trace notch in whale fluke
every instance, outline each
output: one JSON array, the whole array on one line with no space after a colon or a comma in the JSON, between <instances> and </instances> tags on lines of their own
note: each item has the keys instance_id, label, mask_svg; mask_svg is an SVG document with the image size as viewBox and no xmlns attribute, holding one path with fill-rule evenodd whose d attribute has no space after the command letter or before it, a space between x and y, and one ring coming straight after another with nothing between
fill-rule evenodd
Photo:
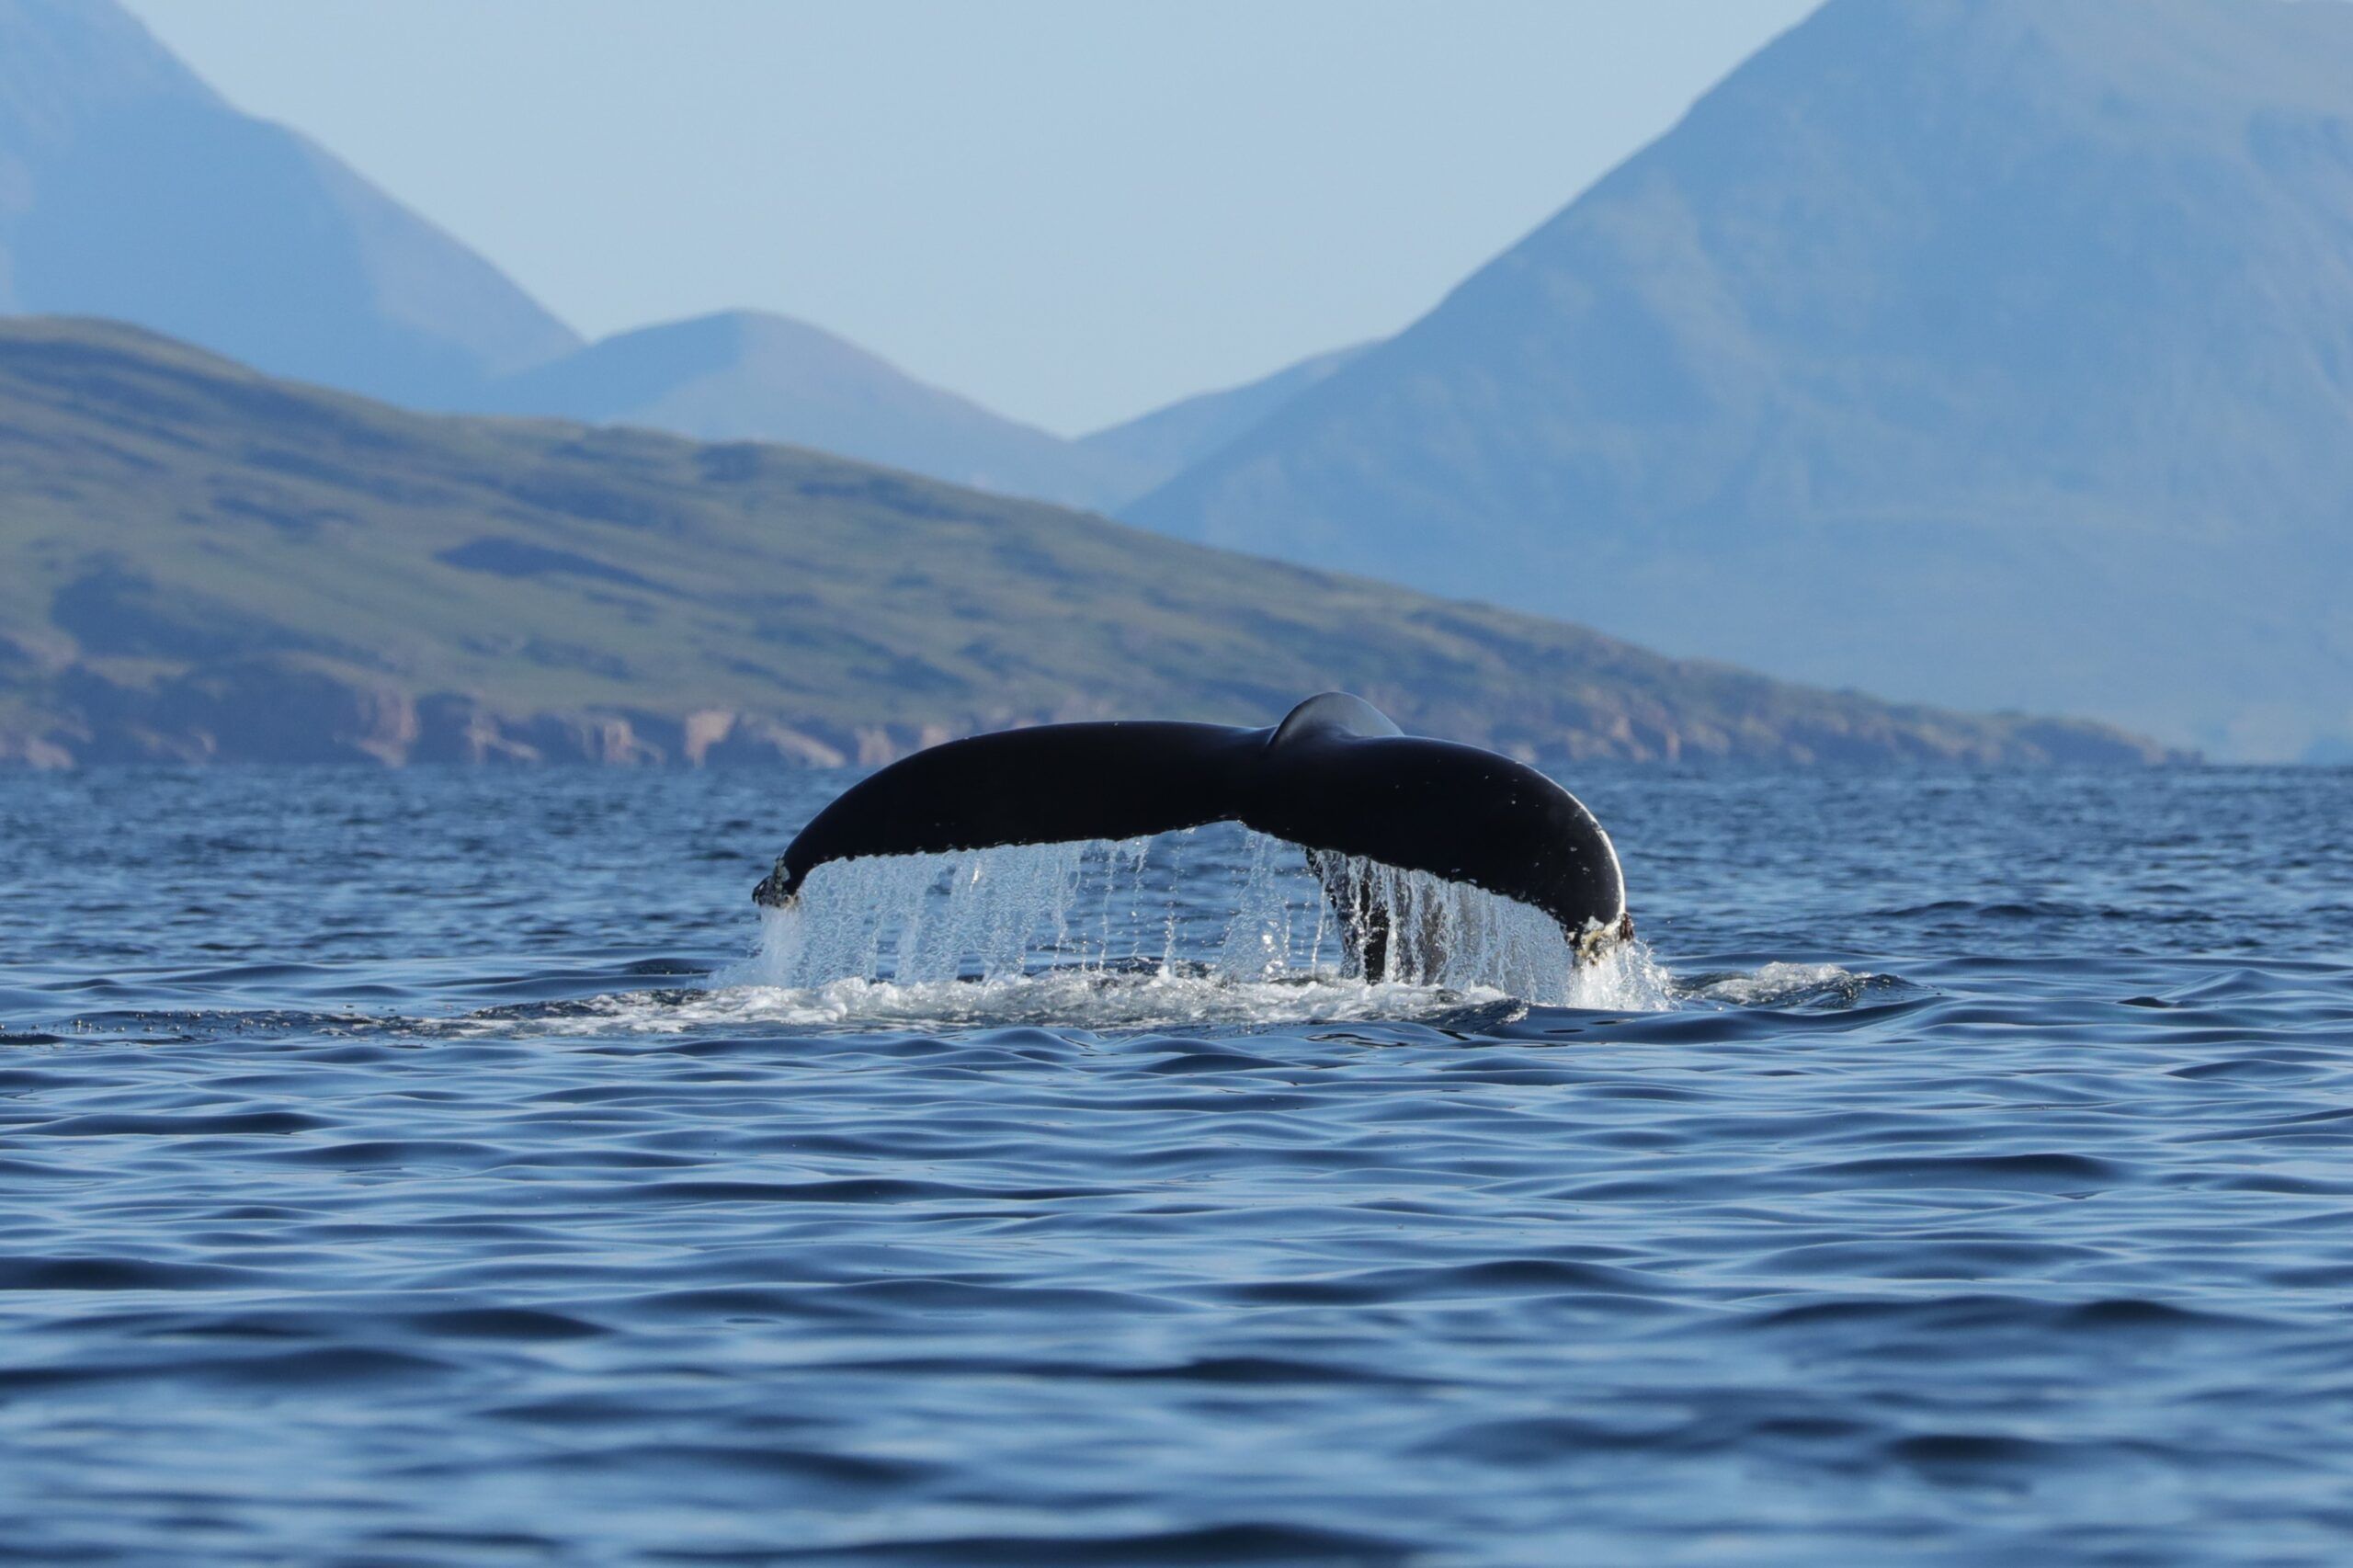
<instances>
[{"instance_id":1,"label":"notch in whale fluke","mask_svg":"<svg viewBox=\"0 0 2353 1568\"><path fill-rule=\"evenodd\" d=\"M1354 696L1328 692L1301 703L1275 727L1256 730L1187 722L1105 722L1043 726L981 735L934 746L884 767L846 791L808 824L754 892L761 904L788 904L813 868L832 860L1155 835L1229 820L1306 848L1321 874L1327 856L1356 857L1474 886L1537 907L1554 918L1582 958L1631 933L1620 867L1606 832L1575 797L1532 767L1473 745L1405 735L1384 714ZM1363 912L1344 905L1352 925Z\"/></svg>"}]
</instances>

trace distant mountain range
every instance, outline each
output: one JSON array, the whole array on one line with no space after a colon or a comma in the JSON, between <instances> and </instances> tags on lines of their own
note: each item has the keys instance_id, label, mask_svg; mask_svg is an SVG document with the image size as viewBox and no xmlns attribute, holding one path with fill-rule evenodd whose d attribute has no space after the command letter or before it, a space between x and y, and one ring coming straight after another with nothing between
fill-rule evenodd
<instances>
[{"instance_id":1,"label":"distant mountain range","mask_svg":"<svg viewBox=\"0 0 2353 1568\"><path fill-rule=\"evenodd\" d=\"M1961 707L2088 711L2233 758L2353 758L2353 6L2337 0L1834 0L1734 73L1673 129L1391 340L1330 354L1072 442L993 414L809 324L731 312L584 343L484 262L298 136L226 107L110 0L0 0L0 312L97 313L137 322L279 374L431 410L548 415L728 441L785 441L991 491L1113 513L1164 533L1569 617L1628 636L1827 685L1865 687Z\"/></svg>"},{"instance_id":2,"label":"distant mountain range","mask_svg":"<svg viewBox=\"0 0 2353 1568\"><path fill-rule=\"evenodd\" d=\"M733 312L621 334L494 383L472 404L483 412L551 415L595 423L641 426L715 440L782 440L996 491L1085 506L1108 507L1175 472L1095 452L926 384L836 336L797 321L760 312Z\"/></svg>"},{"instance_id":3,"label":"distant mountain range","mask_svg":"<svg viewBox=\"0 0 2353 1568\"><path fill-rule=\"evenodd\" d=\"M131 320L283 374L427 407L469 400L487 380L574 348L577 337L479 256L400 206L302 136L233 110L111 0L0 0L0 311L102 315Z\"/></svg>"},{"instance_id":4,"label":"distant mountain range","mask_svg":"<svg viewBox=\"0 0 2353 1568\"><path fill-rule=\"evenodd\" d=\"M1219 452L1311 388L1322 382L1373 346L1365 343L1323 353L1245 385L1193 396L1131 421L1086 436L1077 444L1084 449L1123 464L1122 484L1136 486L1122 500L1137 495Z\"/></svg>"},{"instance_id":5,"label":"distant mountain range","mask_svg":"<svg viewBox=\"0 0 2353 1568\"><path fill-rule=\"evenodd\" d=\"M1168 533L1506 602L1779 673L1974 706L2058 705L2246 758L2353 756L2353 5L2313 0L1834 0L1709 93L1678 126L1459 288L1423 319L1308 391L1121 515Z\"/></svg>"},{"instance_id":6,"label":"distant mountain range","mask_svg":"<svg viewBox=\"0 0 2353 1568\"><path fill-rule=\"evenodd\" d=\"M617 335L529 369L490 381L461 407L475 412L548 415L670 431L711 440L770 440L809 447L998 493L1109 513L1211 455L1363 351L1360 347L1325 353L1241 386L1202 394L1074 441L995 414L967 399L922 382L881 358L822 329L773 313L738 310Z\"/></svg>"},{"instance_id":7,"label":"distant mountain range","mask_svg":"<svg viewBox=\"0 0 2353 1568\"><path fill-rule=\"evenodd\" d=\"M1280 402L1271 381L1193 400L1142 437L1127 426L1089 443L1064 440L924 383L821 329L772 314L741 311L645 328L587 345L490 265L298 134L231 108L112 0L0 0L0 312L92 315L129 320L279 374L426 409L531 413L662 428L709 438L787 440L996 491L1108 510L1154 487ZM1308 384L1310 369L1279 385Z\"/></svg>"},{"instance_id":8,"label":"distant mountain range","mask_svg":"<svg viewBox=\"0 0 2353 1568\"><path fill-rule=\"evenodd\" d=\"M538 421L423 415L283 381L116 324L29 319L0 324L0 759L39 765L130 760L872 762L956 733L1033 721L1131 714L1267 722L1301 695L1333 686L1358 690L1414 728L1540 757L2136 762L2162 759L2161 748L2093 723L1962 715L1778 683L1719 665L1665 658L1573 626L1171 540L1091 517L795 449Z\"/></svg>"}]
</instances>

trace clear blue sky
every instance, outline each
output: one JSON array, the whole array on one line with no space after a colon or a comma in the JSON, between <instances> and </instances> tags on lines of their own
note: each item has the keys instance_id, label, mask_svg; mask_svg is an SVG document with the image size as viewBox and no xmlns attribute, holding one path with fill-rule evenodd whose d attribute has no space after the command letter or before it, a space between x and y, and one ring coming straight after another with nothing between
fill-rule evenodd
<instances>
[{"instance_id":1,"label":"clear blue sky","mask_svg":"<svg viewBox=\"0 0 2353 1568\"><path fill-rule=\"evenodd\" d=\"M1190 392L1250 379L1311 352L1395 330L1675 119L1740 59L1812 8L1806 0L126 0L161 38L240 108L298 127L484 254L589 335L733 306L765 307L828 326L928 380L1065 434L1093 428Z\"/></svg>"}]
</instances>

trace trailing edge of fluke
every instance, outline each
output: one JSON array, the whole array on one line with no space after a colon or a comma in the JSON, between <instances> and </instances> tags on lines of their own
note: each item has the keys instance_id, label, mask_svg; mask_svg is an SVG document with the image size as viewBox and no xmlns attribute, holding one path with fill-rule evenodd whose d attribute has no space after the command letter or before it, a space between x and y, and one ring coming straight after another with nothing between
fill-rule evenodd
<instances>
[{"instance_id":1,"label":"trailing edge of fluke","mask_svg":"<svg viewBox=\"0 0 2353 1568\"><path fill-rule=\"evenodd\" d=\"M1040 726L970 737L918 752L878 771L842 794L802 829L754 892L763 905L789 904L814 867L835 860L1073 841L1129 839L1228 820L1302 846L1336 903L1343 895L1331 857L1356 857L1474 886L1540 908L1557 922L1582 960L1631 934L1620 864L1608 835L1580 801L1534 768L1476 746L1404 734L1385 715L1357 697L1329 692L1309 699L1267 730L1177 722L1106 722ZM1386 943L1386 931L1356 929L1368 912L1341 904L1361 948Z\"/></svg>"}]
</instances>

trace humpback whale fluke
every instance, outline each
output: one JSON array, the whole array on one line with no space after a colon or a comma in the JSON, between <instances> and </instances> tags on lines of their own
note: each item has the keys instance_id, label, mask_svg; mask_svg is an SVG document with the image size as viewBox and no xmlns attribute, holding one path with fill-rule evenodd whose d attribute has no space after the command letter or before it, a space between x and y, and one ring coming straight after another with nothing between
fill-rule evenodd
<instances>
[{"instance_id":1,"label":"humpback whale fluke","mask_svg":"<svg viewBox=\"0 0 2353 1568\"><path fill-rule=\"evenodd\" d=\"M761 904L789 904L813 869L832 860L1155 835L1228 820L1303 847L1375 971L1387 935L1343 890L1339 861L1353 857L1472 885L1537 907L1556 920L1580 958L1590 959L1631 931L1620 865L1606 832L1574 796L1532 767L1473 745L1405 735L1383 713L1354 696L1331 692L1304 700L1269 730L1176 722L1102 722L1029 727L944 743L888 766L844 792L802 829L754 892Z\"/></svg>"}]
</instances>

